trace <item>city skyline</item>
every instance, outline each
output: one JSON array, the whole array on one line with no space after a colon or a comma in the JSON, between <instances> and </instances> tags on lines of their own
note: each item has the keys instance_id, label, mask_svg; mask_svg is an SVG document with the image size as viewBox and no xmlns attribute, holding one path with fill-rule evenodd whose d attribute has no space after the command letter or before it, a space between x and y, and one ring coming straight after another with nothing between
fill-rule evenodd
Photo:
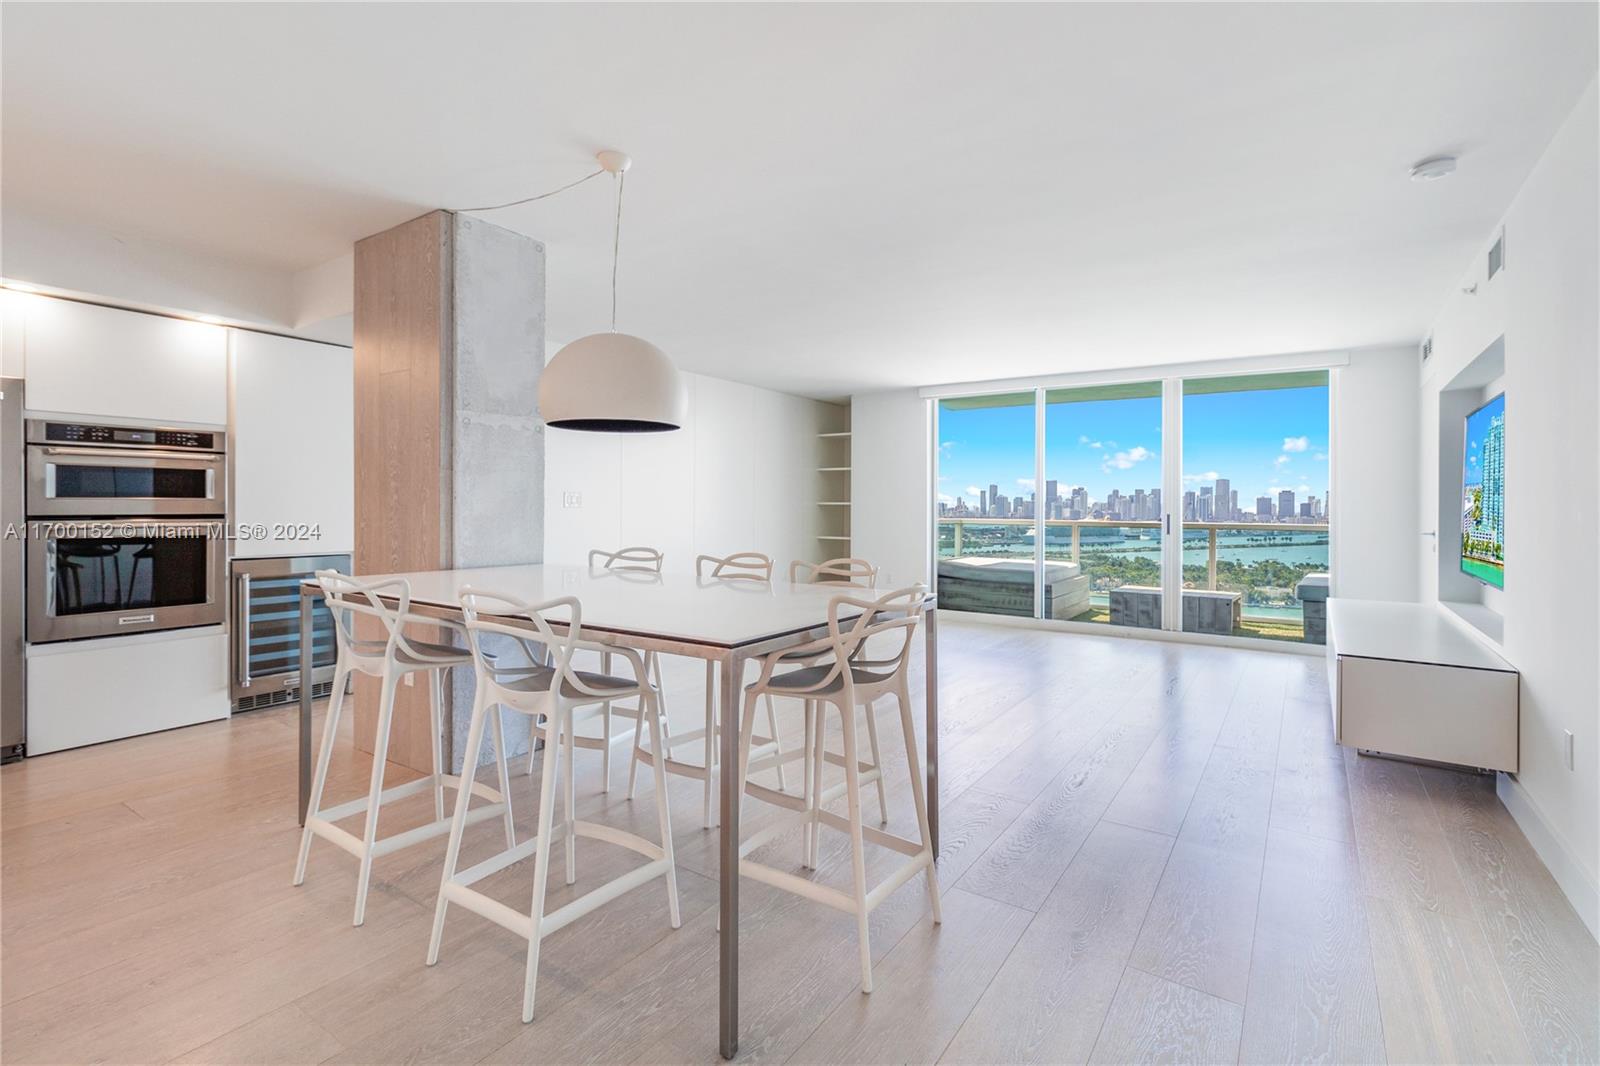
<instances>
[{"instance_id":1,"label":"city skyline","mask_svg":"<svg viewBox=\"0 0 1600 1066\"><path fill-rule=\"evenodd\" d=\"M1184 397L1184 490L1214 489L1220 480L1239 501L1235 513L1254 513L1256 500L1293 491L1297 504L1310 496L1327 500L1328 402L1326 386L1217 392ZM1157 490L1162 479L1161 401L1159 396L1046 403L1044 477L1057 483L1062 497L1081 486L1093 501L1104 502L1113 491L1125 496ZM972 510L992 482L1007 499L1028 499L1034 494L1034 409L1031 394L1019 394L1015 403L984 407L941 406L937 499L950 508L960 496Z\"/></svg>"}]
</instances>

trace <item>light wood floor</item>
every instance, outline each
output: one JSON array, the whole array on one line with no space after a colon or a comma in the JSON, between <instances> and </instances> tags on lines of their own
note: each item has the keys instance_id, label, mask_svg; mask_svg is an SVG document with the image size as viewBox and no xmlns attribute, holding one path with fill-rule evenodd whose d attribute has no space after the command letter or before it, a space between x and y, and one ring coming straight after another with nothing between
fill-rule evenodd
<instances>
[{"instance_id":1,"label":"light wood floor","mask_svg":"<svg viewBox=\"0 0 1600 1066\"><path fill-rule=\"evenodd\" d=\"M800 1062L1348 1061L1597 1061L1597 947L1482 777L1353 756L1333 746L1320 659L976 625L946 614L942 636L943 926L932 926L920 882L905 885L872 916L876 992L859 994L852 918L747 881L743 884L743 1059ZM534 1024L520 1023L521 942L455 909L438 967L422 966L444 838L377 861L365 927L349 926L356 866L350 857L319 841L304 888L289 887L296 844L293 712L283 710L26 761L0 772L0 1058L7 1062L263 1062L532 1061L711 1062L715 1060L715 833L701 829L699 782L671 779L684 926L669 931L659 881L630 893L546 942ZM597 753L579 753L582 815L654 834L653 804L624 801L625 764L615 767L617 789L601 794ZM882 715L892 828L914 827L894 715ZM698 665L672 665L668 700L680 729L692 728L702 700ZM591 842L580 848L579 891L637 859ZM344 745L336 758L330 802L363 792L369 768ZM526 908L530 863L484 882L499 899ZM827 835L820 878L842 887L850 874L844 837ZM386 808L382 834L423 821L432 801L420 796ZM518 831L532 831L537 780L516 775ZM473 827L463 864L496 849L494 821ZM797 868L799 840L774 842L761 857ZM572 896L558 875L549 888L551 908ZM897 859L870 854L869 877Z\"/></svg>"}]
</instances>

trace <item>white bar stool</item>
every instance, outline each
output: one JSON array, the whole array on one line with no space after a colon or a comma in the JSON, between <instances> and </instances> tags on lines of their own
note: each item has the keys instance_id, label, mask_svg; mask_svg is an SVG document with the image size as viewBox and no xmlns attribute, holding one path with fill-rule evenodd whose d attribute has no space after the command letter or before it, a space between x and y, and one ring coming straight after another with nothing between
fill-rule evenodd
<instances>
[{"instance_id":1,"label":"white bar stool","mask_svg":"<svg viewBox=\"0 0 1600 1066\"><path fill-rule=\"evenodd\" d=\"M458 792L427 958L428 966L437 963L448 904L460 905L528 939L522 1021L532 1021L541 940L623 893L661 876L666 881L670 927L681 926L658 704L639 653L581 639L581 604L573 596L532 605L501 594L462 587L461 603L471 650L477 670L477 685L465 756L474 764L483 741L485 718L498 721L500 706L531 716L535 728L543 718L543 750L537 836L458 873L457 868L464 828L471 820L469 792ZM641 706L640 720L649 726L657 778L656 798L661 844L607 825L576 820L572 761L577 723L600 714L611 700L637 697ZM607 882L548 914L544 910L551 844L558 831L565 844L566 884L576 883L576 837L586 837L625 847L648 858L647 864ZM530 912L523 914L471 888L474 883L531 855L535 858ZM499 668L479 644L484 633L543 644L552 665L540 670ZM572 660L578 649L619 655L633 666L634 680L575 671ZM558 772L563 774L563 823L552 822ZM546 613L566 611L566 620L546 618ZM566 625L566 635L557 637L556 626Z\"/></svg>"},{"instance_id":2,"label":"white bar stool","mask_svg":"<svg viewBox=\"0 0 1600 1066\"><path fill-rule=\"evenodd\" d=\"M715 664L708 660L705 665L705 719L702 729L671 734L667 742L667 772L704 781L703 823L707 828L715 825L714 802L717 761L718 711L716 707ZM696 579L702 584L713 583L760 592L769 588L774 564L770 557L757 552L742 552L724 557L701 555L696 558ZM758 754L783 753L773 701L769 696L766 702L769 734L759 739ZM636 731L627 797L633 799L639 763L650 761L651 755L643 748ZM703 742L703 763L697 764L679 761L673 757L673 748L696 741ZM786 787L782 759L775 763L780 790Z\"/></svg>"},{"instance_id":3,"label":"white bar stool","mask_svg":"<svg viewBox=\"0 0 1600 1066\"><path fill-rule=\"evenodd\" d=\"M815 564L799 560L792 561L790 569L790 583L819 583L875 589L878 575L878 568L863 558L836 558ZM871 760L874 772L881 763L880 749L875 715L872 706L867 706L865 716ZM875 781L881 823L887 821L885 786L879 774L871 779ZM810 734L812 715L807 713L806 741L809 746L815 740ZM794 652L785 657L789 663L807 658ZM864 643L857 647L855 654L858 658L866 651ZM809 826L806 831L807 841L811 840L812 832Z\"/></svg>"},{"instance_id":4,"label":"white bar stool","mask_svg":"<svg viewBox=\"0 0 1600 1066\"><path fill-rule=\"evenodd\" d=\"M474 812L474 822L502 814L508 846L515 843L503 733L498 718L495 723L495 744L500 791L473 780L471 761L462 776L444 772L441 713L444 671L473 661L466 650L406 637L406 625L430 625L460 632L462 627L437 619L410 614L410 585L401 578L369 584L327 569L315 573L334 621L337 655L324 731L292 883L297 886L304 882L312 837L319 836L351 853L360 861L353 924L362 925L373 858L445 833L451 825L445 817L443 790L447 784L461 793L471 790L492 803ZM382 684L369 790L365 796L324 810L321 806L332 752L344 703L348 677L353 670L381 678ZM396 685L418 673L426 674L429 687L433 774L386 790L383 785ZM382 804L432 788L435 816L433 822L380 839L375 834ZM355 629L357 615L380 619L387 638L383 640L360 640ZM366 821L361 838L333 823L363 811ZM398 601L392 610L385 598Z\"/></svg>"},{"instance_id":5,"label":"white bar stool","mask_svg":"<svg viewBox=\"0 0 1600 1066\"><path fill-rule=\"evenodd\" d=\"M907 677L912 638L922 618L925 588L914 586L871 600L838 595L829 604L828 637L763 658L759 679L745 689L740 759L741 797L746 794L791 812L740 843L740 874L856 916L863 992L872 992L868 917L877 905L923 870L934 923L942 919ZM869 771L882 772L859 761L855 709L864 706L870 718L872 702L891 694L898 704L920 840L910 840L862 824L860 784ZM810 762L814 778L805 797L799 798L751 783L748 774L764 767L752 759L748 740L758 698L769 693L803 699L819 713L811 729L815 746ZM848 894L744 857L797 824L811 825L805 865L815 869L822 826L850 834L853 892ZM898 851L910 858L874 888L866 886L864 844L868 842ZM868 660L859 653L869 639L894 632L901 638L898 653L888 659ZM826 750L823 716L828 705L837 708L841 722L844 752L840 756ZM844 773L841 784L823 789L823 770L827 763L842 766ZM842 793L847 796L848 817L843 818L822 808ZM811 663L779 673L778 669L793 666L797 656L810 657ZM860 612L853 620L841 624L839 615Z\"/></svg>"},{"instance_id":6,"label":"white bar stool","mask_svg":"<svg viewBox=\"0 0 1600 1066\"><path fill-rule=\"evenodd\" d=\"M607 701L600 716L601 728L599 737L579 736L574 738L574 745L585 749L602 751L602 792L610 792L612 749L618 744L631 741L637 749L640 739L639 708L615 708ZM636 546L612 551L593 549L589 552L588 563L591 570L602 569L620 574L660 575L664 558L663 553L650 547ZM644 657L646 684L655 684L658 702L665 708L659 661L655 652L645 652ZM612 718L614 712L634 722L631 731L620 735L613 735ZM611 668L611 655L617 650L600 645L600 672L607 675ZM536 751L530 749L527 773L532 774L538 758ZM663 710L663 730L668 728ZM632 784L630 779L629 798L632 798Z\"/></svg>"}]
</instances>

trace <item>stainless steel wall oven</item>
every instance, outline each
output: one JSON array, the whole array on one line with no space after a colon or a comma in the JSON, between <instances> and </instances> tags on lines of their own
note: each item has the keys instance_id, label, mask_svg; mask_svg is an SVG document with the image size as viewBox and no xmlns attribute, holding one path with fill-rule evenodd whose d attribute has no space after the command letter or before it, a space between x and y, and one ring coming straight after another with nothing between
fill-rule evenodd
<instances>
[{"instance_id":1,"label":"stainless steel wall oven","mask_svg":"<svg viewBox=\"0 0 1600 1066\"><path fill-rule=\"evenodd\" d=\"M223 623L225 615L226 531L224 523L226 466L221 431L31 420L27 424L27 638L30 644Z\"/></svg>"}]
</instances>

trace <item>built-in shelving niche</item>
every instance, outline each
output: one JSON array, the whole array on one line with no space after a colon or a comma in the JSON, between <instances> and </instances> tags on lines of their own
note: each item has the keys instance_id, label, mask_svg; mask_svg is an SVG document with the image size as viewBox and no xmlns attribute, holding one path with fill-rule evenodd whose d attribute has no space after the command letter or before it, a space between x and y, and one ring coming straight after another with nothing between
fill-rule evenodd
<instances>
[{"instance_id":1,"label":"built-in shelving niche","mask_svg":"<svg viewBox=\"0 0 1600 1066\"><path fill-rule=\"evenodd\" d=\"M819 512L818 559L851 556L851 520L852 440L850 426L850 408L848 404L834 405L817 440L816 496Z\"/></svg>"}]
</instances>

